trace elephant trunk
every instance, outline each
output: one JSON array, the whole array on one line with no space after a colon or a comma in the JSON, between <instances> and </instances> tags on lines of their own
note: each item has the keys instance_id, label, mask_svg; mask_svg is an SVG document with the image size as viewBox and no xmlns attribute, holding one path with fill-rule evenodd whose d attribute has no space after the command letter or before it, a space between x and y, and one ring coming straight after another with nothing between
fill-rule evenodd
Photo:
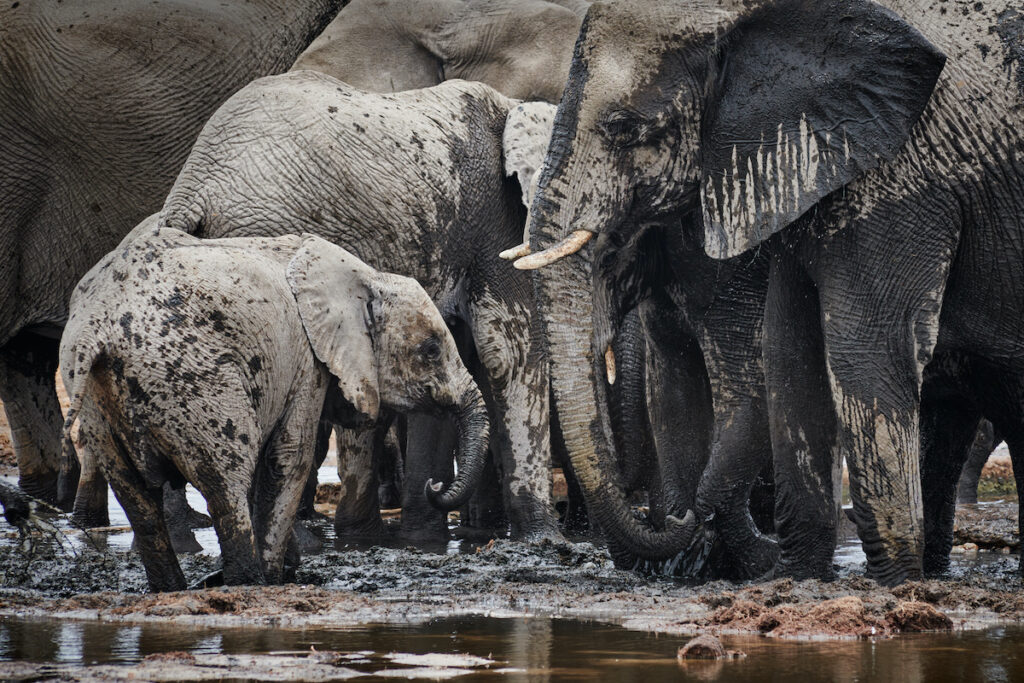
<instances>
[{"instance_id":1,"label":"elephant trunk","mask_svg":"<svg viewBox=\"0 0 1024 683\"><path fill-rule=\"evenodd\" d=\"M486 406L479 390L467 375L464 389L454 411L457 432L458 444L456 459L458 471L454 480L447 488L440 482L427 481L424 490L426 498L434 507L444 511L451 511L466 504L480 483L486 462L490 428Z\"/></svg>"},{"instance_id":2,"label":"elephant trunk","mask_svg":"<svg viewBox=\"0 0 1024 683\"><path fill-rule=\"evenodd\" d=\"M547 340L553 391L567 449L589 509L606 534L620 543L624 549L642 558L654 560L672 558L688 546L694 534L695 522L691 512L683 520L670 516L666 518L664 531L657 531L642 524L633 516L624 493L612 442L608 435L610 429L604 380L597 381L595 355L593 348L593 300L591 292L590 259L587 253L551 262L535 272L534 282ZM539 232L531 231L535 240Z\"/></svg>"}]
</instances>

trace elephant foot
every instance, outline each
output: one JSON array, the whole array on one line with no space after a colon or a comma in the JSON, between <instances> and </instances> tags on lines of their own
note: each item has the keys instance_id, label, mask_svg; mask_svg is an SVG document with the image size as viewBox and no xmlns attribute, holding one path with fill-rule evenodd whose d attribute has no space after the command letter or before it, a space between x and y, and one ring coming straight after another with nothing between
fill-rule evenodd
<instances>
[{"instance_id":1,"label":"elephant foot","mask_svg":"<svg viewBox=\"0 0 1024 683\"><path fill-rule=\"evenodd\" d=\"M106 527L110 526L108 509L105 500L103 506L84 504L80 505L76 502L71 518L71 522L74 526L84 529Z\"/></svg>"},{"instance_id":2,"label":"elephant foot","mask_svg":"<svg viewBox=\"0 0 1024 683\"><path fill-rule=\"evenodd\" d=\"M820 562L798 561L788 561L781 557L774 570L774 576L778 578L787 577L796 580L817 579L828 582L834 581L837 577L835 568L830 559L826 565Z\"/></svg>"},{"instance_id":3,"label":"elephant foot","mask_svg":"<svg viewBox=\"0 0 1024 683\"><path fill-rule=\"evenodd\" d=\"M54 474L21 476L18 483L19 487L23 493L30 497L54 506L58 506L58 474Z\"/></svg>"},{"instance_id":4,"label":"elephant foot","mask_svg":"<svg viewBox=\"0 0 1024 683\"><path fill-rule=\"evenodd\" d=\"M569 543L557 526L547 526L535 529L517 534L513 534L509 537L513 540L534 545L546 545L565 546Z\"/></svg>"},{"instance_id":5,"label":"elephant foot","mask_svg":"<svg viewBox=\"0 0 1024 683\"><path fill-rule=\"evenodd\" d=\"M323 545L321 540L300 521L296 521L293 527L293 536L298 550L300 554L309 554L319 552Z\"/></svg>"},{"instance_id":6,"label":"elephant foot","mask_svg":"<svg viewBox=\"0 0 1024 683\"><path fill-rule=\"evenodd\" d=\"M923 572L921 566L908 566L898 565L892 562L878 563L873 564L869 559L866 576L874 580L883 586L890 587L899 585L909 580L918 580L922 578Z\"/></svg>"},{"instance_id":7,"label":"elephant foot","mask_svg":"<svg viewBox=\"0 0 1024 683\"><path fill-rule=\"evenodd\" d=\"M172 529L169 534L172 548L176 554L193 554L201 552L203 549L191 531L187 529L177 532Z\"/></svg>"},{"instance_id":8,"label":"elephant foot","mask_svg":"<svg viewBox=\"0 0 1024 683\"><path fill-rule=\"evenodd\" d=\"M187 513L186 522L191 529L209 528L213 526L212 518L208 515L189 507Z\"/></svg>"},{"instance_id":9,"label":"elephant foot","mask_svg":"<svg viewBox=\"0 0 1024 683\"><path fill-rule=\"evenodd\" d=\"M376 545L387 544L391 539L392 535L386 523L379 518L360 524L335 524L335 535L338 540L345 543L361 545Z\"/></svg>"},{"instance_id":10,"label":"elephant foot","mask_svg":"<svg viewBox=\"0 0 1024 683\"><path fill-rule=\"evenodd\" d=\"M753 541L748 548L744 549L742 556L734 559L733 565L737 573L737 580L748 580L756 578L774 570L780 558L780 550L778 544L774 540L762 536Z\"/></svg>"},{"instance_id":11,"label":"elephant foot","mask_svg":"<svg viewBox=\"0 0 1024 683\"><path fill-rule=\"evenodd\" d=\"M378 495L381 508L386 509L393 509L400 508L402 504L401 499L401 491L393 481L389 483L380 485L378 489Z\"/></svg>"},{"instance_id":12,"label":"elephant foot","mask_svg":"<svg viewBox=\"0 0 1024 683\"><path fill-rule=\"evenodd\" d=\"M188 590L199 590L209 588L224 586L224 577L223 570L218 570L209 574L188 586Z\"/></svg>"}]
</instances>

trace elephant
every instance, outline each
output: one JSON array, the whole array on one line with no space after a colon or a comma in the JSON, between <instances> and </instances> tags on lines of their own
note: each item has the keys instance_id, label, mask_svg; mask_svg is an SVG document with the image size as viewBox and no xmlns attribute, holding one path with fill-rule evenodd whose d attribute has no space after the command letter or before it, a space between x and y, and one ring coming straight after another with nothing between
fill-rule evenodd
<instances>
[{"instance_id":1,"label":"elephant","mask_svg":"<svg viewBox=\"0 0 1024 683\"><path fill-rule=\"evenodd\" d=\"M641 291L652 272L686 283L672 245L695 239L708 256L751 273L730 338L760 339L761 352L724 365L723 379L762 363L776 490L775 520L779 536L779 575L831 577L837 525L837 467L844 456L850 471L853 516L867 557L867 574L886 585L921 576L927 565L942 566L942 544L926 540L925 520L941 517L935 496L947 500L980 416L990 419L1004 435L1016 461L1024 454L1024 282L1018 275L1024 247L1024 176L1021 172L1022 84L1020 14L1004 0L946 8L942 3L778 0L703 4L641 1L593 5L584 22L529 216L530 252L515 265L532 269L548 345L556 403L574 464L590 468L580 476L589 503L615 522L608 532L631 536L636 550L664 557L693 541L692 530L670 518L663 532L633 528L611 470L597 366L613 332L605 273L620 273L615 282ZM720 492L746 483L754 471L742 444L718 442L699 488ZM680 230L653 229L674 214L684 216ZM748 270L758 258L769 261L762 277ZM585 247L595 268L569 255ZM728 425L716 406L715 428Z\"/></svg>"},{"instance_id":2,"label":"elephant","mask_svg":"<svg viewBox=\"0 0 1024 683\"><path fill-rule=\"evenodd\" d=\"M448 484L428 482L427 498L448 510L466 500L480 477L490 429L482 396L463 365L441 315L420 285L411 279L374 270L343 249L311 234L263 238L199 239L179 231L162 229L144 234L102 260L76 288L61 345L61 368L72 398L64 430L79 420L81 446L98 462L130 519L152 591L181 590L186 583L170 543L161 509L162 487L166 481L190 481L207 499L222 551L223 581L228 584L278 583L288 576L285 560L300 499L312 463L316 434L325 405L337 423L356 426L378 419L382 410L444 414L455 420L459 437L459 474Z\"/></svg>"},{"instance_id":3,"label":"elephant","mask_svg":"<svg viewBox=\"0 0 1024 683\"><path fill-rule=\"evenodd\" d=\"M486 398L490 397L495 434L490 446L500 461L512 537L525 540L561 539L550 501L548 383L528 275L503 267L495 253L521 240L525 218L521 187L529 187L534 166L511 166L503 150L504 133L511 126L509 139L535 136L547 141L554 107L541 103L518 104L483 84L455 80L425 89L388 95L365 93L316 71L297 71L256 81L231 98L207 123L166 202L159 223L201 237L271 236L305 231L318 234L354 253L375 268L413 277L422 284L450 324L463 324L482 366L476 378ZM409 419L409 432L424 435L431 429L417 415ZM427 463L427 457L410 450L407 462ZM416 438L415 448L433 448L434 439ZM406 482L423 476L407 464ZM424 535L448 534L443 527L423 530ZM403 524L413 505L408 499L403 504Z\"/></svg>"},{"instance_id":4,"label":"elephant","mask_svg":"<svg viewBox=\"0 0 1024 683\"><path fill-rule=\"evenodd\" d=\"M589 4L587 0L402 0L359 0L347 6L294 63L292 71L307 69L324 73L367 92L394 92L432 86L454 78L484 82L508 97L557 103L563 89L580 22ZM445 427L421 418L410 437L414 443L451 443L451 434L443 434ZM367 537L367 527L384 528L381 519L348 518L357 526L335 525L339 536ZM348 449L349 459L339 476L360 478L372 455ZM474 520L471 514L462 514L461 527L468 523L490 528L502 525L498 518ZM416 480L428 473L413 471L407 483L409 494L420 496ZM443 535L446 521L435 516L421 523ZM375 501L363 500L353 503L358 510L371 510ZM437 468L449 467L450 459L443 453L435 460ZM524 151L542 160L547 141L543 139L541 149ZM429 459L417 457L414 462L426 467ZM403 515L406 525L420 514ZM379 463L384 457L378 452L371 457ZM482 503L475 510L490 506Z\"/></svg>"},{"instance_id":5,"label":"elephant","mask_svg":"<svg viewBox=\"0 0 1024 683\"><path fill-rule=\"evenodd\" d=\"M978 502L978 487L982 471L990 456L997 446L1003 440L1001 435L988 420L982 419L959 477L956 492L956 504L974 504Z\"/></svg>"},{"instance_id":6,"label":"elephant","mask_svg":"<svg viewBox=\"0 0 1024 683\"><path fill-rule=\"evenodd\" d=\"M353 0L297 59L292 70L308 69L325 73L367 92L396 92L434 86L446 80L459 79L484 82L512 99L557 102L564 87L574 44L589 1L581 0Z\"/></svg>"},{"instance_id":7,"label":"elephant","mask_svg":"<svg viewBox=\"0 0 1024 683\"><path fill-rule=\"evenodd\" d=\"M234 92L254 78L286 70L343 5L345 0L262 0L209 3L197 0L128 3L100 0L84 5L51 0L5 3L0 10L0 158L0 184L6 192L0 206L0 334L0 399L10 422L22 489L31 495L52 503L57 500L62 417L55 390L59 338L73 287L90 268L144 218L159 209L202 125L213 111ZM76 482L64 484L61 506L70 507Z\"/></svg>"}]
</instances>

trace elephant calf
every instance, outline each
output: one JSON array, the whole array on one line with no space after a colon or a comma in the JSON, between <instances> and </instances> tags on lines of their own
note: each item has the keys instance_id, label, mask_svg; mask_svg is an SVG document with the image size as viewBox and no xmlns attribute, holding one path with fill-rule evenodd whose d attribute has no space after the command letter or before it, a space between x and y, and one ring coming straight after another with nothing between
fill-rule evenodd
<instances>
[{"instance_id":1,"label":"elephant calf","mask_svg":"<svg viewBox=\"0 0 1024 683\"><path fill-rule=\"evenodd\" d=\"M161 509L162 483L190 481L206 498L221 547L225 584L280 582L285 576L285 557L302 490L311 466L318 422L325 406L331 406L333 420L352 425L376 419L381 410L443 412L455 416L459 437L459 474L446 491L434 483L427 497L448 499L464 496L480 477L490 429L482 396L460 360L455 343L427 294L414 280L374 270L344 250L313 235L200 240L174 229L141 235L106 257L77 286L61 346L61 368L72 399L64 430L80 419L81 447L97 461L129 517L152 590L182 590L186 583L171 546Z\"/></svg>"}]
</instances>

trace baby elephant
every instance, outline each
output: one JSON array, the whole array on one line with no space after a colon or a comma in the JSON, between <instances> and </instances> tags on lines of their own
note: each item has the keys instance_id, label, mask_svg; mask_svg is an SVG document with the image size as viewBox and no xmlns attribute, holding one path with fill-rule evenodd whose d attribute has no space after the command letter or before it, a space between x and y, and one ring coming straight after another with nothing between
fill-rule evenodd
<instances>
[{"instance_id":1,"label":"baby elephant","mask_svg":"<svg viewBox=\"0 0 1024 683\"><path fill-rule=\"evenodd\" d=\"M476 484L482 471L490 431L483 399L461 360L442 317L416 280L376 271L346 251L313 235L202 240L167 229L142 235L107 256L77 285L61 345L61 365L71 401L64 432L79 418L83 457L95 457L131 522L152 590L178 590L186 585L168 537L161 504L163 482L191 482L206 498L221 546L225 584L282 582L298 504L312 461L318 421L326 405L331 419L352 426L376 419L381 409L453 415L459 432L458 475L448 488L428 482L428 496L436 500L458 495Z\"/></svg>"}]
</instances>

